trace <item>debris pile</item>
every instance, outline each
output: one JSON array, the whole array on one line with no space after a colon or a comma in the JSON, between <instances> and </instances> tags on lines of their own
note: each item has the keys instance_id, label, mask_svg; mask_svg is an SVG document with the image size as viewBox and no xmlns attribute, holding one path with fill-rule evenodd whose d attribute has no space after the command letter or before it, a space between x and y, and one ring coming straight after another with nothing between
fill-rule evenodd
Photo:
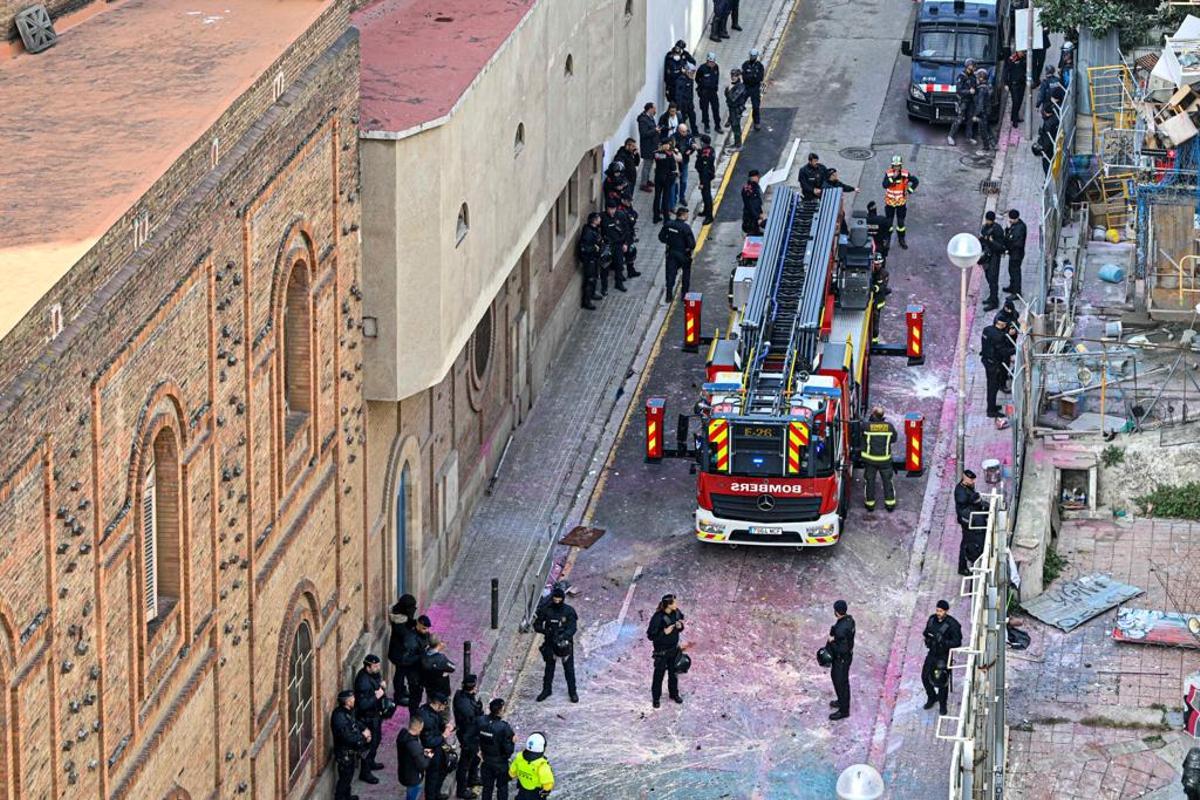
<instances>
[{"instance_id":1,"label":"debris pile","mask_svg":"<svg viewBox=\"0 0 1200 800\"><path fill-rule=\"evenodd\" d=\"M1150 74L1147 94L1141 102L1139 113L1145 125L1145 138L1142 150L1170 150L1194 138L1200 129L1200 19L1189 14L1174 35L1165 37L1165 45Z\"/></svg>"}]
</instances>

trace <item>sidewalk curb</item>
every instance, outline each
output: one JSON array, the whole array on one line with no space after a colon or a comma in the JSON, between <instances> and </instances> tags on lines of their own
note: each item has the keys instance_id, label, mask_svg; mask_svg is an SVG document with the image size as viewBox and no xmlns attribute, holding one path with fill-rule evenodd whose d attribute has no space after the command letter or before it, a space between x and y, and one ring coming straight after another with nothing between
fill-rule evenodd
<instances>
[{"instance_id":1,"label":"sidewalk curb","mask_svg":"<svg viewBox=\"0 0 1200 800\"><path fill-rule=\"evenodd\" d=\"M867 761L884 773L887 759L886 745L901 688L903 670L920 616L914 618L931 537L934 511L945 490L945 476L952 464L955 476L960 466L949 449L956 435L954 424L957 410L957 393L948 391L943 401L938 424L939 435L932 463L940 466L927 482L905 582L905 594L911 601L901 618L908 617L910 623L897 625L889 653L893 655L888 664ZM969 333L973 327L978 308L977 303L984 279L981 270L973 269L968 284L967 339L965 351L960 352L956 341L953 365L955 377L959 372L960 359L965 359L971 351ZM990 176L991 180L1000 180L1008 165L1008 134L1011 124L1005 115L997 138L998 144ZM985 202L985 211L995 211L1000 197L990 194Z\"/></svg>"}]
</instances>

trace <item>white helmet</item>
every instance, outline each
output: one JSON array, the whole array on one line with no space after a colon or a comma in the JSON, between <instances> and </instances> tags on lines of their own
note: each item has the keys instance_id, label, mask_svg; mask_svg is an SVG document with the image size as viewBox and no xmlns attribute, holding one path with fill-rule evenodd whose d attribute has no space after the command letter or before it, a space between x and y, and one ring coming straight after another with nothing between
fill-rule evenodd
<instances>
[{"instance_id":1,"label":"white helmet","mask_svg":"<svg viewBox=\"0 0 1200 800\"><path fill-rule=\"evenodd\" d=\"M527 740L525 749L533 753L540 754L544 754L546 743L544 734L536 732L530 735Z\"/></svg>"}]
</instances>

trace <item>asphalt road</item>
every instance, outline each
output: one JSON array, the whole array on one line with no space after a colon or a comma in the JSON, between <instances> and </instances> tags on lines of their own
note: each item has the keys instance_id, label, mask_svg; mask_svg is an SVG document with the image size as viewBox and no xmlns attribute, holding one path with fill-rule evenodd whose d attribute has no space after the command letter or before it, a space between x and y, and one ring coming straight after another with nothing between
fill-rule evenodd
<instances>
[{"instance_id":1,"label":"asphalt road","mask_svg":"<svg viewBox=\"0 0 1200 800\"><path fill-rule=\"evenodd\" d=\"M701 544L691 530L696 484L685 461L644 464L640 396L594 505L594 523L608 532L576 560L571 575L581 630L577 652L581 703L570 705L560 676L550 701L534 703L541 682L541 661L535 658L519 679L514 722L519 731L545 730L562 798L831 798L840 769L866 759L880 719L880 689L889 664L903 656L890 652L896 627L927 613L901 591L907 570L924 555L912 549L926 479L898 477L899 510L867 514L861 507L861 473L856 474L853 509L839 545L821 549L751 548ZM933 452L937 426L944 395L953 387L951 362L957 329L958 274L945 262L945 241L958 230L976 231L984 200L979 188L991 165L944 145L945 130L908 121L903 104L909 61L898 53L912 5L911 0L804 1L789 29L764 102L764 129L751 135L693 275L693 288L705 292L705 331L725 324L727 276L741 244L739 186L749 168L767 171L783 159L793 139L801 139L798 162L812 149L860 191L848 197L856 208L882 199L881 172L896 153L922 181L909 206L909 250L892 249L892 293L881 324L884 340L903 338L903 308L909 301L926 305L927 362L911 369L900 359L877 358L872 365L872 399L885 405L894 423L911 410L926 415L926 452ZM652 710L649 695L651 660L644 629L660 594L675 592L688 619L694 666L681 682L685 703ZM829 675L813 658L832 621L832 601L846 598L858 624L851 719L828 721ZM681 353L682 314L675 312L642 391L668 398L669 431L676 413L690 409L703 376L703 355ZM890 790L894 799L944 796L948 745L913 749L912 760L929 764L924 780ZM840 155L849 147L872 152L866 161ZM889 751L905 745L888 739Z\"/></svg>"}]
</instances>

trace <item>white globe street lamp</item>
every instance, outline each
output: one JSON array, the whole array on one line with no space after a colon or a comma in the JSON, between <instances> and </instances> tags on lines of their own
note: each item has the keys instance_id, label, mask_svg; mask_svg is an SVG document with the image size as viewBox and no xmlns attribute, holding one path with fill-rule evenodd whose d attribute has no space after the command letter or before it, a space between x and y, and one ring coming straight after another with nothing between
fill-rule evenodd
<instances>
[{"instance_id":1,"label":"white globe street lamp","mask_svg":"<svg viewBox=\"0 0 1200 800\"><path fill-rule=\"evenodd\" d=\"M856 764L845 769L840 775L836 784L837 800L879 800L883 795L885 788L883 780L878 771L868 764Z\"/></svg>"},{"instance_id":2,"label":"white globe street lamp","mask_svg":"<svg viewBox=\"0 0 1200 800\"><path fill-rule=\"evenodd\" d=\"M958 396L956 422L957 434L956 451L958 471L960 478L964 469L966 402L965 396L967 343L967 293L970 269L978 263L982 253L982 246L978 238L968 232L954 235L947 244L947 255L952 264L960 269L960 303L958 349Z\"/></svg>"}]
</instances>

